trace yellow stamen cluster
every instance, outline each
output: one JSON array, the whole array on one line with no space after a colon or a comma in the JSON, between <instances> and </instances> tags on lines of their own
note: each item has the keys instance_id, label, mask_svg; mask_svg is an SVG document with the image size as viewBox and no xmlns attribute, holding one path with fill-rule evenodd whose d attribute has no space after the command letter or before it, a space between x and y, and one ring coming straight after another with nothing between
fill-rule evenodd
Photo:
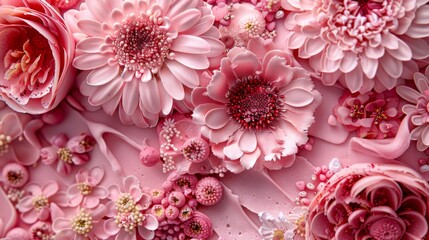
<instances>
[{"instance_id":1,"label":"yellow stamen cluster","mask_svg":"<svg viewBox=\"0 0 429 240\"><path fill-rule=\"evenodd\" d=\"M72 159L72 155L70 149L66 148L60 148L57 152L57 154L59 158L60 159L67 163L71 164L73 163Z\"/></svg>"},{"instance_id":2,"label":"yellow stamen cluster","mask_svg":"<svg viewBox=\"0 0 429 240\"><path fill-rule=\"evenodd\" d=\"M87 237L89 232L92 230L93 226L93 219L91 215L83 209L82 209L79 214L74 217L71 222L71 227L73 231L80 235Z\"/></svg>"},{"instance_id":3,"label":"yellow stamen cluster","mask_svg":"<svg viewBox=\"0 0 429 240\"><path fill-rule=\"evenodd\" d=\"M47 206L48 206L49 202L47 198L48 197L46 197L42 195L38 195L40 196L33 197L32 200L32 204L37 211L39 211L43 208Z\"/></svg>"}]
</instances>

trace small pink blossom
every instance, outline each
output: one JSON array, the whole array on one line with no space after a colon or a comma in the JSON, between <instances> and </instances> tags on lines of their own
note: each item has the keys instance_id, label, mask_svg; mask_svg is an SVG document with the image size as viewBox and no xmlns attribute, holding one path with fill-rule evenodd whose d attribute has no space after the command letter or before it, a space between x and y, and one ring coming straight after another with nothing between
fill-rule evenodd
<instances>
[{"instance_id":1,"label":"small pink blossom","mask_svg":"<svg viewBox=\"0 0 429 240\"><path fill-rule=\"evenodd\" d=\"M245 169L255 168L260 169L264 167L271 169L276 169L289 166L293 163L299 146L304 144L308 141L307 130L314 121L313 113L322 100L319 92L315 90L309 75L305 70L293 64L292 58L288 53L272 49L271 41L259 39L250 39L247 49L238 47L231 49L222 61L220 71L215 71L205 93L197 89L193 95L193 102L196 106L193 115L193 121L202 126L201 134L209 139L215 156L225 159L226 167L233 172L239 172Z\"/></svg>"},{"instance_id":2,"label":"small pink blossom","mask_svg":"<svg viewBox=\"0 0 429 240\"><path fill-rule=\"evenodd\" d=\"M0 117L0 156L5 159L9 158L15 160L20 164L28 166L34 164L38 159L40 148L40 143L35 134L43 125L41 121L37 119L32 120L30 115L13 112L8 112Z\"/></svg>"},{"instance_id":3,"label":"small pink blossom","mask_svg":"<svg viewBox=\"0 0 429 240\"><path fill-rule=\"evenodd\" d=\"M423 239L428 231L428 221L429 185L418 173L411 169L397 164L357 164L341 170L330 178L323 189L315 196L309 207L309 213L306 221L307 225L306 239L316 239L320 240L327 239L333 240L352 239L376 239L380 240L397 239Z\"/></svg>"},{"instance_id":4,"label":"small pink blossom","mask_svg":"<svg viewBox=\"0 0 429 240\"><path fill-rule=\"evenodd\" d=\"M356 131L361 138L375 139L394 138L401 122L401 116L399 96L393 91L386 91L382 93L369 92L362 94L357 93L353 94L348 91L347 90L340 99L340 105L338 105L333 109L338 122L342 124L349 131Z\"/></svg>"},{"instance_id":5,"label":"small pink blossom","mask_svg":"<svg viewBox=\"0 0 429 240\"><path fill-rule=\"evenodd\" d=\"M50 215L50 204L53 199L54 201L54 195L58 192L59 188L58 183L54 181L48 181L45 185L41 186L35 183L31 183L27 185L24 190L29 194L19 200L18 204L16 206L17 210L21 213L21 219L26 223L30 224L34 223L38 220L44 221L49 219Z\"/></svg>"},{"instance_id":6,"label":"small pink blossom","mask_svg":"<svg viewBox=\"0 0 429 240\"><path fill-rule=\"evenodd\" d=\"M71 212L73 213L66 215L63 211L59 216L55 218L52 224L53 231L56 232L54 240L70 239L79 240L88 239L93 240L102 239L104 236L103 232L104 230L102 224L100 224L102 219L105 216L107 208L103 205L99 205L95 208L90 210L82 208Z\"/></svg>"},{"instance_id":7,"label":"small pink blossom","mask_svg":"<svg viewBox=\"0 0 429 240\"><path fill-rule=\"evenodd\" d=\"M86 135L81 135L68 140L68 137L64 134L59 134L52 137L50 141L52 145L47 147L42 148L40 152L40 156L42 163L50 165L57 162L57 172L64 174L68 174L72 169L73 165L82 165L88 162L90 159L88 152L92 150L95 143L92 136Z\"/></svg>"},{"instance_id":8,"label":"small pink blossom","mask_svg":"<svg viewBox=\"0 0 429 240\"><path fill-rule=\"evenodd\" d=\"M68 199L69 205L72 207L80 206L83 208L91 209L97 206L100 202L100 200L105 199L109 194L107 189L99 185L102 180L104 176L104 172L103 168L96 166L89 170L82 168L77 172L76 177L76 183L71 185L68 189L66 194Z\"/></svg>"},{"instance_id":9,"label":"small pink blossom","mask_svg":"<svg viewBox=\"0 0 429 240\"><path fill-rule=\"evenodd\" d=\"M107 212L106 214L108 218L104 223L104 231L110 236L114 237L115 240L133 240L137 239L137 234L144 239L153 239L154 235L154 230L158 229L158 221L153 215L144 213L151 205L151 197L142 191L139 180L133 176L127 176L123 182L123 191L118 185L113 185L109 187L109 197L110 201L107 204Z\"/></svg>"},{"instance_id":10,"label":"small pink blossom","mask_svg":"<svg viewBox=\"0 0 429 240\"><path fill-rule=\"evenodd\" d=\"M0 67L0 96L13 110L20 112L27 112L33 114L39 114L47 112L56 107L66 95L75 79L75 70L72 65L75 47L71 32L66 26L62 17L51 5L44 1L8 0L0 0L0 32L2 32L0 56L2 63Z\"/></svg>"}]
</instances>

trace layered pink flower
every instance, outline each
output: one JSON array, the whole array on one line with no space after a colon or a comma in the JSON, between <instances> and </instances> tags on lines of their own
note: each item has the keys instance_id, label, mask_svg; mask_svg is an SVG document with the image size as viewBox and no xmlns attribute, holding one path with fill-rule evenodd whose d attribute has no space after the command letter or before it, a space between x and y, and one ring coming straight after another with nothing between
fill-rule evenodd
<instances>
[{"instance_id":1,"label":"layered pink flower","mask_svg":"<svg viewBox=\"0 0 429 240\"><path fill-rule=\"evenodd\" d=\"M58 183L54 181L49 181L42 186L35 183L31 183L26 186L24 190L29 194L21 199L16 206L17 210L21 213L21 219L26 223L30 224L34 223L38 220L46 221L50 216L50 204L59 189Z\"/></svg>"},{"instance_id":2,"label":"layered pink flower","mask_svg":"<svg viewBox=\"0 0 429 240\"><path fill-rule=\"evenodd\" d=\"M227 168L231 171L236 172L255 167L260 169L264 166L271 169L278 169L292 164L299 147L308 141L307 130L314 121L313 113L321 100L320 93L313 89L313 84L311 78L305 70L293 65L291 57L285 52L271 49L270 41L265 41L261 39L250 39L247 48L234 48L229 51L227 57L222 60L220 70L215 72L211 81L207 87L207 92L195 91L193 95L193 100L196 107L193 114L194 121L203 126L202 133L213 144L212 149L215 155L226 159Z\"/></svg>"},{"instance_id":3,"label":"layered pink flower","mask_svg":"<svg viewBox=\"0 0 429 240\"><path fill-rule=\"evenodd\" d=\"M44 113L56 107L66 95L75 78L75 71L71 64L75 51L74 41L69 30L65 25L63 19L53 7L44 1L10 0L0 0L0 23L1 41L0 58L3 62L0 66L0 97L12 108L17 111L38 114Z\"/></svg>"},{"instance_id":4,"label":"layered pink flower","mask_svg":"<svg viewBox=\"0 0 429 240\"><path fill-rule=\"evenodd\" d=\"M282 7L292 12L286 17L285 26L290 32L287 37L286 45L290 49L296 50L298 57L304 60L312 70L321 75L322 80L325 85L332 85L338 80L352 92L366 92L374 88L378 92L393 88L401 77L411 77L413 72L418 70L418 61L429 57L429 46L427 42L429 35L429 23L426 18L429 8L426 4L428 0L368 0L364 1L348 0L326 0L304 1L282 0Z\"/></svg>"},{"instance_id":5,"label":"layered pink flower","mask_svg":"<svg viewBox=\"0 0 429 240\"><path fill-rule=\"evenodd\" d=\"M428 218L429 185L418 173L411 169L397 164L357 164L344 169L332 176L325 186L315 197L309 207L309 214L307 218L307 239L331 239L335 240L352 239L358 240L363 239L391 240L408 239L424 239L428 231L427 216Z\"/></svg>"},{"instance_id":6,"label":"layered pink flower","mask_svg":"<svg viewBox=\"0 0 429 240\"><path fill-rule=\"evenodd\" d=\"M414 82L415 86L400 86L397 88L397 92L402 98L411 103L412 104L407 104L402 108L403 112L411 117L411 122L415 127L411 133L411 140L417 140L417 148L420 152L426 150L429 146L429 67L427 67L424 75L423 73L417 72L414 75Z\"/></svg>"},{"instance_id":7,"label":"layered pink flower","mask_svg":"<svg viewBox=\"0 0 429 240\"><path fill-rule=\"evenodd\" d=\"M189 94L189 90L199 85L198 71L210 68L210 58L223 54L224 46L219 39L219 31L213 26L214 18L209 7L203 4L202 0L193 0L184 2L179 0L165 1L152 0L144 2L135 0L117 0L106 3L100 0L92 0L81 4L79 11L69 11L66 16L67 22L71 27L78 41L76 57L73 64L77 68L84 71L80 88L82 93L89 97L88 102L94 106L101 106L109 114L113 114L118 108L121 121L126 124L135 124L140 127L155 126L159 116L168 114L173 110L173 101L182 101Z\"/></svg>"}]
</instances>

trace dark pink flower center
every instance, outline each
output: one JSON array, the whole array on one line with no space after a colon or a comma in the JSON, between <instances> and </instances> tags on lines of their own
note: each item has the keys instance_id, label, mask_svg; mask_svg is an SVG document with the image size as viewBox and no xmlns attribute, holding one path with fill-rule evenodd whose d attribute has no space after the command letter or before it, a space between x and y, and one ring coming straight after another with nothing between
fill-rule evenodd
<instances>
[{"instance_id":1,"label":"dark pink flower center","mask_svg":"<svg viewBox=\"0 0 429 240\"><path fill-rule=\"evenodd\" d=\"M158 24L154 22L146 16L140 17L130 17L123 21L111 37L113 41L113 49L116 55L117 61L123 66L129 70L143 72L148 69L154 73L156 73L164 62L164 60L168 55L171 44L168 40L167 34L161 29Z\"/></svg>"},{"instance_id":2,"label":"dark pink flower center","mask_svg":"<svg viewBox=\"0 0 429 240\"><path fill-rule=\"evenodd\" d=\"M210 148L208 144L204 139L198 138L196 139L191 139L186 142L182 150L182 153L185 158L186 159L191 162L198 163L203 161L208 157L210 152Z\"/></svg>"},{"instance_id":3,"label":"dark pink flower center","mask_svg":"<svg viewBox=\"0 0 429 240\"><path fill-rule=\"evenodd\" d=\"M376 240L399 240L403 234L402 228L400 223L392 219L388 218L384 219L382 219L372 224L369 229L369 234Z\"/></svg>"},{"instance_id":4,"label":"dark pink flower center","mask_svg":"<svg viewBox=\"0 0 429 240\"><path fill-rule=\"evenodd\" d=\"M278 90L273 87L272 84L261 79L257 76L251 76L247 78L237 80L237 82L234 86L230 88L226 95L228 101L227 105L228 109L228 113L236 122L240 124L243 129L257 130L269 128L275 120L279 118L282 111L284 111L282 107L283 105L278 94Z\"/></svg>"}]
</instances>

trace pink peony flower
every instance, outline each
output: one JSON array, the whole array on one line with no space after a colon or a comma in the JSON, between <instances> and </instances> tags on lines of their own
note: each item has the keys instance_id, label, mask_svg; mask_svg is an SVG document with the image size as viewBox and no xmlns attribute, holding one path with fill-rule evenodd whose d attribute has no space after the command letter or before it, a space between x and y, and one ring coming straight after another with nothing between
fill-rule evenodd
<instances>
[{"instance_id":1,"label":"pink peony flower","mask_svg":"<svg viewBox=\"0 0 429 240\"><path fill-rule=\"evenodd\" d=\"M103 168L96 166L89 170L82 168L77 172L76 177L76 183L70 186L67 191L67 196L69 200L69 205L72 207L80 206L84 208L90 209L95 207L99 205L101 199L105 199L108 195L108 190L102 186L98 186L104 176L104 172Z\"/></svg>"},{"instance_id":2,"label":"pink peony flower","mask_svg":"<svg viewBox=\"0 0 429 240\"><path fill-rule=\"evenodd\" d=\"M307 225L306 239L330 239L334 240L357 239L397 240L402 239L424 239L428 231L428 223L429 185L416 171L400 165L394 164L377 165L373 164L358 164L343 169L331 177L324 188L315 196L309 207L309 214L306 221Z\"/></svg>"},{"instance_id":3,"label":"pink peony flower","mask_svg":"<svg viewBox=\"0 0 429 240\"><path fill-rule=\"evenodd\" d=\"M293 66L291 56L284 52L270 49L269 41L264 41L260 39L250 39L247 48L234 48L229 51L227 57L222 60L220 70L215 72L211 81L207 87L207 93L195 92L192 97L196 107L193 114L194 121L203 126L201 133L213 143L212 149L215 155L226 159L226 167L233 172L238 172L245 169L266 167L272 169L278 169L292 164L299 147L308 141L307 130L314 121L313 113L321 100L319 92L313 89L313 85L310 77L305 70L299 67Z\"/></svg>"},{"instance_id":4,"label":"pink peony flower","mask_svg":"<svg viewBox=\"0 0 429 240\"><path fill-rule=\"evenodd\" d=\"M394 138L400 126L402 113L400 110L400 100L398 95L393 91L385 91L381 93L376 93L372 91L362 94L357 93L352 94L348 91L346 91L339 101L340 105L337 105L334 109L334 113L338 122L344 125L345 128L349 131L357 131L359 138L377 139Z\"/></svg>"},{"instance_id":5,"label":"pink peony flower","mask_svg":"<svg viewBox=\"0 0 429 240\"><path fill-rule=\"evenodd\" d=\"M57 192L59 188L58 183L54 181L49 181L44 185L42 187L35 183L31 183L27 185L24 190L30 194L19 200L18 204L16 206L17 210L21 213L21 218L25 223L30 224L34 223L38 220L44 221L49 219L50 213L50 206L51 200L54 200L54 196Z\"/></svg>"},{"instance_id":6,"label":"pink peony flower","mask_svg":"<svg viewBox=\"0 0 429 240\"><path fill-rule=\"evenodd\" d=\"M174 107L172 101L182 101L189 94L189 90L199 85L199 77L197 72L210 67L210 58L215 57L223 53L224 47L219 39L219 31L213 26L214 18L209 7L200 0L182 1L176 0L170 1L150 0L145 2L134 0L113 1L108 4L100 0L92 0L81 4L79 11L71 10L66 14L67 24L71 26L78 42L76 56L73 63L76 68L84 71L83 78L80 88L83 95L88 96L89 103L94 106L101 106L109 114L113 114L118 108L121 121L126 124L135 124L140 127L155 126L159 116L169 114Z\"/></svg>"},{"instance_id":7,"label":"pink peony flower","mask_svg":"<svg viewBox=\"0 0 429 240\"><path fill-rule=\"evenodd\" d=\"M47 147L42 148L40 152L40 156L42 163L49 165L57 162L57 172L63 174L68 174L71 172L73 165L82 165L88 162L90 159L88 152L92 150L95 143L94 138L89 135L82 135L78 137L75 137L69 140L65 134L59 134L52 137L50 141L52 145Z\"/></svg>"},{"instance_id":8,"label":"pink peony flower","mask_svg":"<svg viewBox=\"0 0 429 240\"><path fill-rule=\"evenodd\" d=\"M63 212L60 217L54 218L52 226L53 230L56 234L54 239L62 240L63 239L70 239L81 240L86 239L93 240L102 239L104 234L98 237L97 233L103 233L103 227L100 223L102 219L106 213L106 207L103 205L98 205L97 207L91 210L83 209L78 209L71 214L67 215Z\"/></svg>"},{"instance_id":9,"label":"pink peony flower","mask_svg":"<svg viewBox=\"0 0 429 240\"><path fill-rule=\"evenodd\" d=\"M154 232L158 227L158 221L153 215L144 213L142 211L149 209L151 202L150 196L142 192L139 180L135 177L131 175L124 179L124 190L122 190L116 185L109 186L109 198L111 201L107 203L107 212L106 214L108 218L104 223L104 230L109 236L114 237L115 240L133 240L137 239L137 234L144 239L153 239L155 233Z\"/></svg>"},{"instance_id":10,"label":"pink peony flower","mask_svg":"<svg viewBox=\"0 0 429 240\"><path fill-rule=\"evenodd\" d=\"M402 108L403 112L411 117L411 124L416 127L411 132L411 140L417 140L417 149L420 151L425 151L429 146L429 67L427 67L424 74L417 72L414 75L414 81L415 87L404 86L400 86L397 88L397 92L402 98L411 103L412 104L407 104Z\"/></svg>"},{"instance_id":11,"label":"pink peony flower","mask_svg":"<svg viewBox=\"0 0 429 240\"><path fill-rule=\"evenodd\" d=\"M374 88L378 92L393 88L401 77L409 78L414 71L418 71L418 61L429 57L429 46L427 42L429 35L429 25L425 18L429 9L426 5L427 0L410 1L394 0L368 0L364 1L346 0L324 0L306 1L282 0L282 7L290 11L285 21L285 26L290 32L287 37L286 46L296 51L299 58L306 62L313 71L320 73L324 85L332 85L338 80L352 92L366 92Z\"/></svg>"},{"instance_id":12,"label":"pink peony flower","mask_svg":"<svg viewBox=\"0 0 429 240\"><path fill-rule=\"evenodd\" d=\"M9 158L15 160L20 164L28 166L33 164L39 159L40 143L36 135L36 131L40 129L43 125L40 120L32 120L29 115L13 112L9 112L0 117L0 156L5 159Z\"/></svg>"},{"instance_id":13,"label":"pink peony flower","mask_svg":"<svg viewBox=\"0 0 429 240\"><path fill-rule=\"evenodd\" d=\"M63 19L55 9L45 1L11 0L0 0L0 32L2 32L0 56L3 62L0 66L0 98L16 111L37 114L45 113L57 106L66 95L75 78L75 70L71 64L74 53L74 42L69 30L65 25Z\"/></svg>"},{"instance_id":14,"label":"pink peony flower","mask_svg":"<svg viewBox=\"0 0 429 240\"><path fill-rule=\"evenodd\" d=\"M258 215L262 225L258 230L263 240L304 240L305 238L305 221L308 211L307 207L297 207L285 216L281 211L276 218L267 212L260 212Z\"/></svg>"}]
</instances>

